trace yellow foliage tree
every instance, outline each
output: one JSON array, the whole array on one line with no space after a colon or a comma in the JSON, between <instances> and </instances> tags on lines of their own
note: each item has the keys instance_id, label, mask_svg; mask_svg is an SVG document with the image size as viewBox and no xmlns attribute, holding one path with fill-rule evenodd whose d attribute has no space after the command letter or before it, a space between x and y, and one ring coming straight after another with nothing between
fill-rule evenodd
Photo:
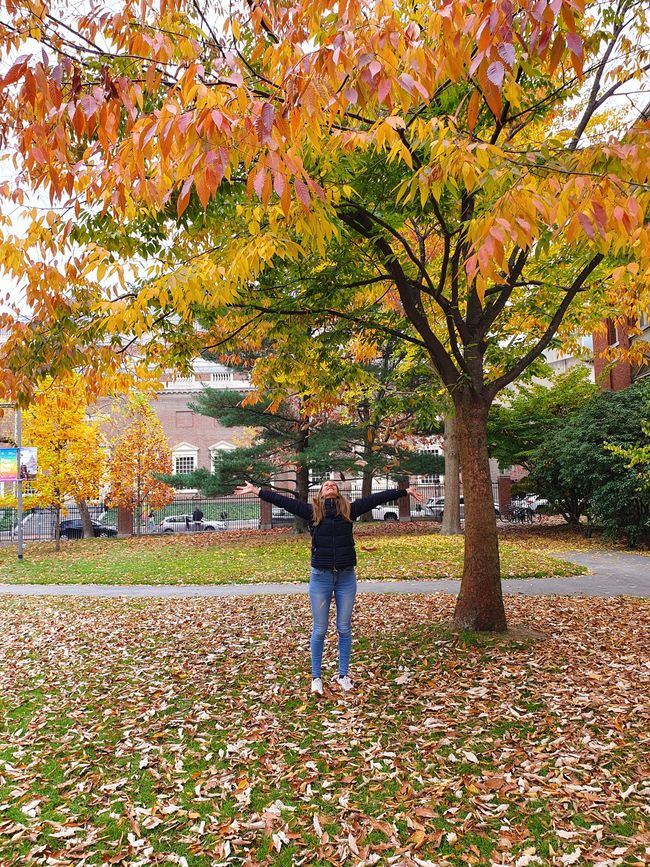
<instances>
[{"instance_id":1,"label":"yellow foliage tree","mask_svg":"<svg viewBox=\"0 0 650 867\"><path fill-rule=\"evenodd\" d=\"M24 414L24 434L25 444L38 448L38 474L32 485L34 494L30 502L36 505L52 507L56 510L55 535L56 550L60 549L60 520L68 502L73 499L81 509L85 535L93 535L86 500L98 499L101 480L105 469L104 441L98 424L88 421L85 387L79 379L59 383L49 380L38 393L32 405Z\"/></svg>"},{"instance_id":2,"label":"yellow foliage tree","mask_svg":"<svg viewBox=\"0 0 650 867\"><path fill-rule=\"evenodd\" d=\"M334 317L357 327L363 340L389 334L427 354L432 391L443 385L453 405L463 474L465 521L465 566L454 621L459 628L500 631L506 628L486 429L489 408L499 393L532 367L549 348L570 348L604 316L625 323L650 309L650 105L649 5L638 0L442 0L429 4L380 0L313 0L308 4L216 0L207 16L195 0L119 0L108 5L46 0L6 0L0 32L1 135L16 168L15 178L0 185L0 213L22 212L27 228L19 235L0 218L0 268L23 286L32 309L29 322L17 311L0 322L9 332L0 352L0 390L26 404L41 370L87 368L98 389L118 375L130 345L141 340L140 370L181 361L230 341L235 349L253 331L260 341L271 317L300 317L318 332ZM648 343L638 339L625 351L629 361L642 362ZM365 278L344 268L351 255L368 266ZM49 194L53 209L33 208L34 192Z\"/></svg>"},{"instance_id":3,"label":"yellow foliage tree","mask_svg":"<svg viewBox=\"0 0 650 867\"><path fill-rule=\"evenodd\" d=\"M161 424L143 395L132 395L129 401L126 414L127 423L114 445L109 466L110 505L128 510L142 518L145 509L158 509L173 501L175 494L174 489L158 480L154 474L171 472L171 452Z\"/></svg>"}]
</instances>

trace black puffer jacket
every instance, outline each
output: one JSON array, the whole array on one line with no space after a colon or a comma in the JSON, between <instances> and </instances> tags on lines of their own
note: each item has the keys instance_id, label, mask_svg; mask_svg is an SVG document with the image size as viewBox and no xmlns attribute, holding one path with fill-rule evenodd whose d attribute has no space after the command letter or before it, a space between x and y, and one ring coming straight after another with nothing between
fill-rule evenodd
<instances>
[{"instance_id":1,"label":"black puffer jacket","mask_svg":"<svg viewBox=\"0 0 650 867\"><path fill-rule=\"evenodd\" d=\"M312 525L313 509L310 503L290 497L284 496L266 488L259 491L260 498L303 518L309 522L312 539L311 564L314 568L329 569L341 569L355 566L357 562L353 536L353 524L336 513L335 500L325 500L324 517L317 526ZM357 499L351 503L351 515L352 521L379 505L390 502L407 495L404 489L393 489L376 493L364 498Z\"/></svg>"}]
</instances>

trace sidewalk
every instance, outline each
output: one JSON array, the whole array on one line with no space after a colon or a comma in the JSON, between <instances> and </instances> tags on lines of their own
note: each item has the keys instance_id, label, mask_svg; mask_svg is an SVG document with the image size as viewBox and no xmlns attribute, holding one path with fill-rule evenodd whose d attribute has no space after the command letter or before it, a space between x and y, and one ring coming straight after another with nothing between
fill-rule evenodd
<instances>
[{"instance_id":1,"label":"sidewalk","mask_svg":"<svg viewBox=\"0 0 650 867\"><path fill-rule=\"evenodd\" d=\"M554 595L611 597L620 596L632 596L650 598L650 557L620 552L563 552L557 556L588 567L593 574L567 578L531 579L503 579L503 590L505 595L520 594L538 596ZM307 594L308 583L230 584L228 585L161 585L33 584L0 584L0 594L38 596L85 596L94 597L171 598ZM360 593L380 594L385 593L408 594L457 593L461 582L452 580L359 581L358 588Z\"/></svg>"}]
</instances>

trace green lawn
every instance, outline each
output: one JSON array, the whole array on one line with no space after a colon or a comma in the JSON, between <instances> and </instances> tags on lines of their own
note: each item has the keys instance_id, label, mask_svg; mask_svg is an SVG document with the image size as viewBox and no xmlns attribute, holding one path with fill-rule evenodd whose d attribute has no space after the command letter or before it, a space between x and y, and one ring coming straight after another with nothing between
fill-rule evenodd
<instances>
[{"instance_id":1,"label":"green lawn","mask_svg":"<svg viewBox=\"0 0 650 867\"><path fill-rule=\"evenodd\" d=\"M92 540L64 542L60 553L54 552L52 543L35 543L27 545L24 562L16 563L14 548L0 548L0 582L26 583L177 584L209 584L261 582L306 581L308 577L309 538L297 539L286 533L243 533L239 535L200 534L192 536L155 536L130 539ZM393 533L385 534L358 535L357 542L359 561L358 574L360 579L416 579L459 578L462 571L463 537L441 537L431 532ZM585 569L531 548L529 543L503 542L501 546L502 573L505 578L520 578L562 576L584 573Z\"/></svg>"},{"instance_id":2,"label":"green lawn","mask_svg":"<svg viewBox=\"0 0 650 867\"><path fill-rule=\"evenodd\" d=\"M645 600L514 597L506 601L510 620L544 634L542 641L513 636L490 638L451 633L442 626L451 617L453 598L438 595L414 597L361 597L355 610L352 672L358 691L345 695L328 686L322 700L308 696L308 601L302 597L184 600L0 599L0 864L4 867L39 867L43 865L175 865L193 867L256 865L394 865L398 867L601 864L630 866L648 864L650 777L647 742L649 647L638 640L650 628L650 605ZM325 649L327 683L335 670L335 647L331 632Z\"/></svg>"}]
</instances>

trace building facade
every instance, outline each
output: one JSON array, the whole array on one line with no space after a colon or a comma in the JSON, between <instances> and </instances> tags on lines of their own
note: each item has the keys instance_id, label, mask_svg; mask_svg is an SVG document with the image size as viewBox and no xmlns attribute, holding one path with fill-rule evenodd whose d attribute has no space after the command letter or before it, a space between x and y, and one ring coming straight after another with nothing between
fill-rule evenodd
<instances>
[{"instance_id":1,"label":"building facade","mask_svg":"<svg viewBox=\"0 0 650 867\"><path fill-rule=\"evenodd\" d=\"M245 428L225 427L216 419L202 415L194 411L191 406L201 391L207 389L225 389L244 392L253 389L250 380L245 373L235 371L215 362L198 359L194 362L192 375L184 377L176 376L173 371L166 372L162 379L163 388L151 401L151 405L160 421L171 448L172 469L175 474L189 473L196 469L212 470L215 458L220 450L233 450L247 438Z\"/></svg>"},{"instance_id":2,"label":"building facade","mask_svg":"<svg viewBox=\"0 0 650 867\"><path fill-rule=\"evenodd\" d=\"M630 319L619 324L610 319L604 320L603 327L593 334L595 382L604 390L617 391L624 389L639 379L650 376L650 354L646 355L647 361L643 364L634 364L624 359L610 360L611 353L617 349L626 350L636 341L643 341L649 344L648 349L650 349L650 314L640 314L638 321Z\"/></svg>"}]
</instances>

